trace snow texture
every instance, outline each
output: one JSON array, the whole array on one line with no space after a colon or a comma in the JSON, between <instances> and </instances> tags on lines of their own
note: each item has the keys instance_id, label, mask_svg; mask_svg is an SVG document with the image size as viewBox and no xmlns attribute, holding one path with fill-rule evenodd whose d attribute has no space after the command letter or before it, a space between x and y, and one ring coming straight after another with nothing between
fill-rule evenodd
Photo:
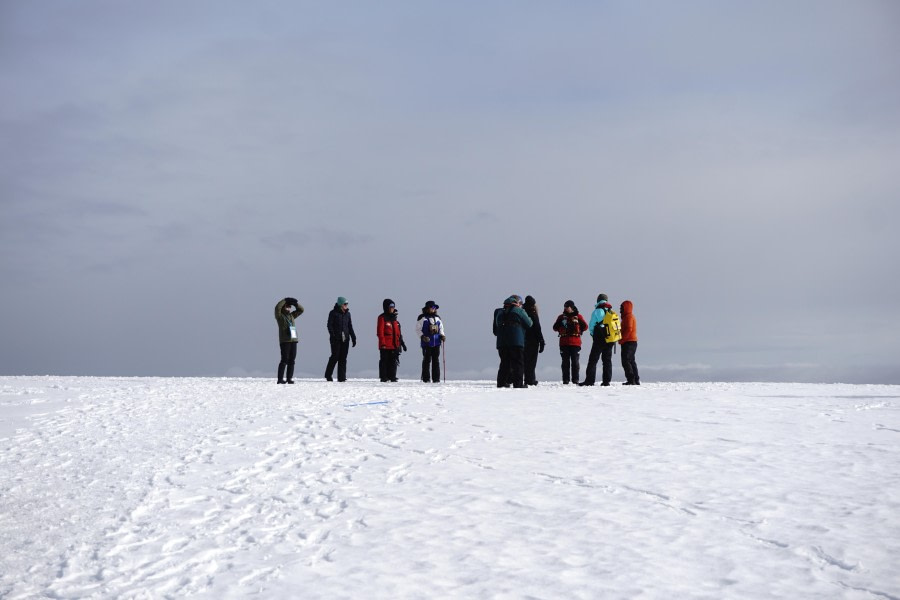
<instances>
[{"instance_id":1,"label":"snow texture","mask_svg":"<svg viewBox=\"0 0 900 600\"><path fill-rule=\"evenodd\" d=\"M0 598L52 598L496 598L500 599L691 598L792 598L899 599L900 588L900 386L721 383L661 384L583 388L544 383L526 390L498 389L488 382L382 384L360 379L341 384L306 380L290 387L259 379L0 377Z\"/></svg>"}]
</instances>

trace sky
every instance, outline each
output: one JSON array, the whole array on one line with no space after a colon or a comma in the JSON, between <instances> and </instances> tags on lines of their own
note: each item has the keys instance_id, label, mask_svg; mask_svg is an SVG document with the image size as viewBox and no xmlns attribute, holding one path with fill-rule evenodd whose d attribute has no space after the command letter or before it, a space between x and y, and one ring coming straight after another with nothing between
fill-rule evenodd
<instances>
[{"instance_id":1,"label":"sky","mask_svg":"<svg viewBox=\"0 0 900 600\"><path fill-rule=\"evenodd\" d=\"M298 374L321 378L329 354L325 321L338 295L348 297L359 342L349 355L350 377L377 375L376 318L386 297L396 301L408 342L424 301L435 300L445 321L447 374L451 378L492 378L498 365L490 324L491 312L513 293L537 298L548 348L539 359L539 379L560 379L557 343L550 326L568 298L588 317L599 292L616 305L632 299L638 324L638 363L643 381L709 380L900 383L900 283L896 276L900 246L900 5L892 1L482 2L77 2L3 0L0 14L0 375L274 376L279 354L273 305L286 295L300 299ZM416 378L419 358L412 343L399 373Z\"/></svg>"}]
</instances>

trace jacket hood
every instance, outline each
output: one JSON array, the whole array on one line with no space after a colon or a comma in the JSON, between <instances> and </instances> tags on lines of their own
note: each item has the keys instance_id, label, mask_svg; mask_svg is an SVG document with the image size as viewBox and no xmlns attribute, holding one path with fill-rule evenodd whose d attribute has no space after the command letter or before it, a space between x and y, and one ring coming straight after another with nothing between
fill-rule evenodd
<instances>
[{"instance_id":1,"label":"jacket hood","mask_svg":"<svg viewBox=\"0 0 900 600\"><path fill-rule=\"evenodd\" d=\"M608 301L602 300L604 301L597 302L595 306L595 309L603 308L606 309L612 309L612 305L607 302Z\"/></svg>"},{"instance_id":2,"label":"jacket hood","mask_svg":"<svg viewBox=\"0 0 900 600\"><path fill-rule=\"evenodd\" d=\"M632 301L628 300L622 301L621 310L623 314L623 315L632 313L633 309L633 305Z\"/></svg>"}]
</instances>

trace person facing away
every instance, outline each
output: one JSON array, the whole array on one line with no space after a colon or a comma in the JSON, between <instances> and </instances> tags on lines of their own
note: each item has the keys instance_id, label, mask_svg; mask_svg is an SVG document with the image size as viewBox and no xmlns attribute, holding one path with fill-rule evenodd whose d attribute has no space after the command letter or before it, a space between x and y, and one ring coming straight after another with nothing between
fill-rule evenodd
<instances>
[{"instance_id":1,"label":"person facing away","mask_svg":"<svg viewBox=\"0 0 900 600\"><path fill-rule=\"evenodd\" d=\"M500 357L497 387L508 387L510 382L514 388L527 388L524 377L524 351L526 330L532 327L533 321L521 307L521 298L514 295L507 298L502 309L495 312L494 328Z\"/></svg>"},{"instance_id":2,"label":"person facing away","mask_svg":"<svg viewBox=\"0 0 900 600\"><path fill-rule=\"evenodd\" d=\"M580 352L582 344L581 336L588 327L587 323L572 300L567 300L564 304L563 313L558 316L552 329L559 334L559 346L561 358L562 380L564 384L578 384L580 376Z\"/></svg>"},{"instance_id":3,"label":"person facing away","mask_svg":"<svg viewBox=\"0 0 900 600\"><path fill-rule=\"evenodd\" d=\"M298 303L297 299L290 297L285 297L276 304L274 314L279 330L279 340L281 357L277 372L277 384L294 384L293 377L298 344L298 333L294 317L301 315L305 309Z\"/></svg>"},{"instance_id":4,"label":"person facing away","mask_svg":"<svg viewBox=\"0 0 900 600\"><path fill-rule=\"evenodd\" d=\"M327 319L327 327L331 349L331 353L326 368L325 377L327 381L333 381L333 372L336 364L338 369L338 382L346 381L347 358L350 345L356 347L356 336L353 328L351 315L349 311L349 304L346 298L341 296L337 300Z\"/></svg>"},{"instance_id":5,"label":"person facing away","mask_svg":"<svg viewBox=\"0 0 900 600\"><path fill-rule=\"evenodd\" d=\"M633 303L629 300L624 300L620 307L620 311L622 322L622 337L619 341L621 348L621 362L626 378L624 385L640 385L640 379L636 362L636 353L638 340L637 335L636 319L633 313Z\"/></svg>"},{"instance_id":6,"label":"person facing away","mask_svg":"<svg viewBox=\"0 0 900 600\"><path fill-rule=\"evenodd\" d=\"M400 352L407 350L403 340L400 323L399 324L395 303L390 299L384 299L383 304L383 313L378 316L376 330L380 354L379 365L380 382L397 381L397 370Z\"/></svg>"},{"instance_id":7,"label":"person facing away","mask_svg":"<svg viewBox=\"0 0 900 600\"><path fill-rule=\"evenodd\" d=\"M527 295L525 299L523 308L528 316L532 319L533 325L526 332L524 351L525 373L525 383L529 385L537 385L536 372L536 367L539 353L542 353L545 347L545 341L542 332L539 316L539 311L534 297Z\"/></svg>"},{"instance_id":8,"label":"person facing away","mask_svg":"<svg viewBox=\"0 0 900 600\"><path fill-rule=\"evenodd\" d=\"M444 326L441 318L437 312L439 306L434 300L428 300L417 319L416 330L419 337L423 356L421 374L421 380L426 383L431 382L437 383L441 381L440 360L441 344L446 340Z\"/></svg>"},{"instance_id":9,"label":"person facing away","mask_svg":"<svg viewBox=\"0 0 900 600\"><path fill-rule=\"evenodd\" d=\"M591 317L588 330L592 338L592 345L587 368L585 380L579 385L586 386L595 386L597 362L602 359L602 386L609 386L612 373L612 353L616 342L606 342L606 333L602 323L607 311L612 309L612 305L608 301L608 296L602 293L598 295L594 310Z\"/></svg>"}]
</instances>

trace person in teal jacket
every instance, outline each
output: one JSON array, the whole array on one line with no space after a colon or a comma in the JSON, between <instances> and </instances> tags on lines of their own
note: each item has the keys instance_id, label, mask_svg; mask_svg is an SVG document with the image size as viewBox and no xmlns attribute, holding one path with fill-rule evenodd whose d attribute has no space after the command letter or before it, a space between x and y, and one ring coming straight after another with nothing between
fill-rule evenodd
<instances>
[{"instance_id":1,"label":"person in teal jacket","mask_svg":"<svg viewBox=\"0 0 900 600\"><path fill-rule=\"evenodd\" d=\"M600 293L597 298L597 302L589 323L588 331L592 337L592 345L587 366L585 380L578 386L595 386L597 364L602 358L602 379L601 386L609 386L612 373L612 353L616 342L606 342L603 334L601 325L607 311L613 309L606 294Z\"/></svg>"},{"instance_id":2,"label":"person in teal jacket","mask_svg":"<svg viewBox=\"0 0 900 600\"><path fill-rule=\"evenodd\" d=\"M497 387L508 387L510 383L516 388L523 388L527 387L524 381L524 360L525 330L533 326L533 321L521 307L522 302L520 297L513 295L505 300L503 308L495 311L493 332L497 337L497 345L500 356L500 367L498 371Z\"/></svg>"},{"instance_id":3,"label":"person in teal jacket","mask_svg":"<svg viewBox=\"0 0 900 600\"><path fill-rule=\"evenodd\" d=\"M278 325L281 359L278 366L277 379L277 384L294 384L293 377L299 336L294 318L304 313L304 309L295 298L287 297L276 303L274 313L275 319Z\"/></svg>"}]
</instances>

